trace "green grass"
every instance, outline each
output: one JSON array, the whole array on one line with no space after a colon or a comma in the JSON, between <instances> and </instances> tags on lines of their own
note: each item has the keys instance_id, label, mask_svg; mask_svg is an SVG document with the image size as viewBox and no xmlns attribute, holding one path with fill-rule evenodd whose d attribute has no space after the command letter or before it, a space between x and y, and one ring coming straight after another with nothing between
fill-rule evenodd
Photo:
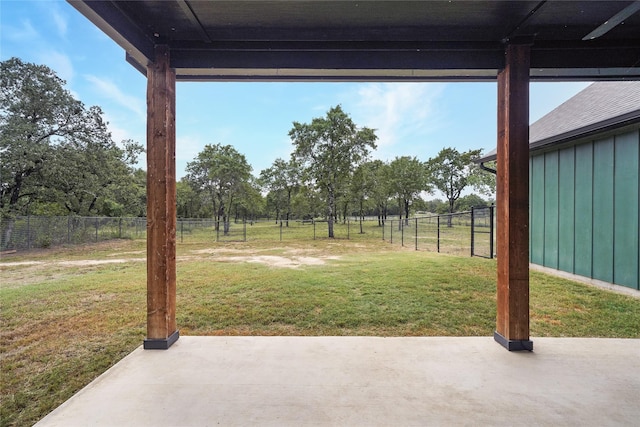
<instances>
[{"instance_id":1,"label":"green grass","mask_svg":"<svg viewBox=\"0 0 640 427\"><path fill-rule=\"evenodd\" d=\"M436 254L399 247L376 239L362 239L257 241L245 243L215 243L208 232L195 230L178 248L177 324L182 335L364 335L387 336L492 336L495 325L495 260ZM74 248L62 248L4 257L0 266L0 289L1 425L31 425L142 343L145 335L146 289L146 266L144 262L79 266L62 266L64 260L97 260L144 257L145 242L129 240ZM640 338L640 300L538 273L531 273L531 337L554 336ZM232 257L247 256L300 256L325 259L326 265L308 265L293 269L239 261ZM6 262L38 260L40 265L6 266Z\"/></svg>"}]
</instances>

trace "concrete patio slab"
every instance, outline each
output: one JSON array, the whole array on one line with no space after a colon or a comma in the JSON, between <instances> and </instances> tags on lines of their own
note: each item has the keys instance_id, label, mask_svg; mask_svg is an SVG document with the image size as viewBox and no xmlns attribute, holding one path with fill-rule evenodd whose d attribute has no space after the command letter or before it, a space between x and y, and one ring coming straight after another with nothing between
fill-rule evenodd
<instances>
[{"instance_id":1,"label":"concrete patio slab","mask_svg":"<svg viewBox=\"0 0 640 427\"><path fill-rule=\"evenodd\" d=\"M53 426L377 426L472 425L621 425L640 426L640 340L610 339L534 338L534 352L509 353L488 337L457 338L453 337L397 338L365 337L182 337L167 351L137 349L38 423L38 427Z\"/></svg>"}]
</instances>

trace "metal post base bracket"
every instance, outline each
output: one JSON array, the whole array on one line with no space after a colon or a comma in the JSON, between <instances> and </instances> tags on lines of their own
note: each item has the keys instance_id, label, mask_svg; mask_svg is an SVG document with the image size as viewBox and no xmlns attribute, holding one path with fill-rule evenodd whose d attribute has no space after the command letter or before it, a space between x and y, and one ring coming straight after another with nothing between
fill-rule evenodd
<instances>
[{"instance_id":1,"label":"metal post base bracket","mask_svg":"<svg viewBox=\"0 0 640 427\"><path fill-rule=\"evenodd\" d=\"M143 348L146 350L165 350L171 347L179 338L179 332L177 330L166 339L144 339Z\"/></svg>"},{"instance_id":2,"label":"metal post base bracket","mask_svg":"<svg viewBox=\"0 0 640 427\"><path fill-rule=\"evenodd\" d=\"M510 340L504 337L499 333L495 330L494 335L494 340L504 347L509 351L533 351L533 342L530 340Z\"/></svg>"}]
</instances>

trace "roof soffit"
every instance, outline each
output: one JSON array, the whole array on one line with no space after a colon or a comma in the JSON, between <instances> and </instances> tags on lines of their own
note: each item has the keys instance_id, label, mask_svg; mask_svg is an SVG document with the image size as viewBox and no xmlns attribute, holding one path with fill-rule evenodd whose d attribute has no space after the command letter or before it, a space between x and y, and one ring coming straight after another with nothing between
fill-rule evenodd
<instances>
[{"instance_id":1,"label":"roof soffit","mask_svg":"<svg viewBox=\"0 0 640 427\"><path fill-rule=\"evenodd\" d=\"M633 15L597 40L581 41L584 36L632 2L626 1L595 2L583 1L566 2L562 1L322 1L78 1L70 0L71 4L126 49L128 59L142 71L152 57L154 44L169 44L173 66L181 80L254 79L365 79L375 76L398 80L461 79L493 79L503 64L503 42L522 37L532 40L531 74L533 79L640 79L640 12Z\"/></svg>"}]
</instances>

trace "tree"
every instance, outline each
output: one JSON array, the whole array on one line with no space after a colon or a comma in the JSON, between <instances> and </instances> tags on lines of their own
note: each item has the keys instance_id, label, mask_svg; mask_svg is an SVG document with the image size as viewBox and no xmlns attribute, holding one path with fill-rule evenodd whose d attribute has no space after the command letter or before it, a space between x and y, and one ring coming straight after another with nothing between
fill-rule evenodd
<instances>
[{"instance_id":1,"label":"tree","mask_svg":"<svg viewBox=\"0 0 640 427\"><path fill-rule=\"evenodd\" d=\"M43 193L41 171L54 159L53 144L69 137L90 135L94 132L105 132L104 126L94 114L87 113L82 104L63 88L65 83L48 67L23 62L16 57L0 63L0 150L2 154L0 196L0 208L4 217L19 213L22 209Z\"/></svg>"},{"instance_id":2,"label":"tree","mask_svg":"<svg viewBox=\"0 0 640 427\"><path fill-rule=\"evenodd\" d=\"M177 216L179 218L198 218L205 214L206 210L203 205L203 201L200 195L189 181L187 177L184 177L176 183L176 194Z\"/></svg>"},{"instance_id":3,"label":"tree","mask_svg":"<svg viewBox=\"0 0 640 427\"><path fill-rule=\"evenodd\" d=\"M479 191L487 191L487 184L482 180L477 178L482 172L473 160L480 157L482 150L471 150L461 153L452 148L444 148L439 152L437 156L428 160L426 164L429 176L430 183L444 194L448 202L448 213L454 213L455 203L461 195L462 191L469 186L475 188ZM451 216L447 225L451 226Z\"/></svg>"},{"instance_id":4,"label":"tree","mask_svg":"<svg viewBox=\"0 0 640 427\"><path fill-rule=\"evenodd\" d=\"M482 198L476 194L471 194L464 196L460 197L456 202L456 206L455 207L457 212L464 211L469 211L475 207L486 207L490 205L490 204Z\"/></svg>"},{"instance_id":5,"label":"tree","mask_svg":"<svg viewBox=\"0 0 640 427\"><path fill-rule=\"evenodd\" d=\"M360 234L364 234L363 227L363 220L365 213L365 207L373 192L373 188L375 184L375 171L371 166L371 162L366 162L357 167L353 174L350 185L350 192L352 200L356 203L360 226Z\"/></svg>"},{"instance_id":6,"label":"tree","mask_svg":"<svg viewBox=\"0 0 640 427\"><path fill-rule=\"evenodd\" d=\"M235 220L239 221L241 216L245 221L248 217L252 222L256 219L258 215L262 213L265 205L265 200L262 196L260 186L255 178L251 177L251 179L243 184L243 188L238 197L235 199L233 208L235 213Z\"/></svg>"},{"instance_id":7,"label":"tree","mask_svg":"<svg viewBox=\"0 0 640 427\"><path fill-rule=\"evenodd\" d=\"M326 204L321 198L318 190L306 185L302 185L298 191L297 191L292 200L292 211L295 216L304 220L311 220L322 216L323 208Z\"/></svg>"},{"instance_id":8,"label":"tree","mask_svg":"<svg viewBox=\"0 0 640 427\"><path fill-rule=\"evenodd\" d=\"M95 138L70 138L53 146L53 159L50 166L43 170L43 185L52 201L56 201L64 207L68 214L87 216L92 215L122 216L126 214L138 215L147 209L139 205L143 199L140 193L146 193L146 182L142 183L135 176L134 165L143 149L140 145L130 140L121 142L124 148L118 147L108 135ZM92 107L98 117L102 114L97 107Z\"/></svg>"},{"instance_id":9,"label":"tree","mask_svg":"<svg viewBox=\"0 0 640 427\"><path fill-rule=\"evenodd\" d=\"M207 144L194 161L187 164L188 179L197 191L205 191L210 198L216 222L216 230L218 230L219 222L223 222L225 235L229 232L229 217L231 209L234 205L234 199L242 193L251 176L251 167L246 160L245 156L241 154L231 146L218 144L213 145Z\"/></svg>"},{"instance_id":10,"label":"tree","mask_svg":"<svg viewBox=\"0 0 640 427\"><path fill-rule=\"evenodd\" d=\"M384 226L387 217L388 207L388 203L393 195L393 189L390 182L390 176L391 174L389 164L385 163L380 160L375 160L370 162L368 167L373 171L373 180L371 196L373 202L375 206L379 226Z\"/></svg>"},{"instance_id":11,"label":"tree","mask_svg":"<svg viewBox=\"0 0 640 427\"><path fill-rule=\"evenodd\" d=\"M310 124L293 123L293 127L289 133L295 147L292 157L300 164L307 180L321 190L326 198L326 212L328 223L328 235L330 239L334 237L333 225L336 214L336 198L347 184L347 180L351 173L358 165L366 160L370 151L376 148L376 136L374 130L364 127L359 129L339 105L330 109L324 118L314 118Z\"/></svg>"},{"instance_id":12,"label":"tree","mask_svg":"<svg viewBox=\"0 0 640 427\"><path fill-rule=\"evenodd\" d=\"M398 199L400 212L400 223L402 219L402 213L405 212L405 220L407 224L411 205L414 199L418 197L421 192L426 192L430 193L432 191L431 187L427 182L427 171L425 165L415 157L404 156L397 157L389 164L390 178L390 183L395 195Z\"/></svg>"},{"instance_id":13,"label":"tree","mask_svg":"<svg viewBox=\"0 0 640 427\"><path fill-rule=\"evenodd\" d=\"M122 214L131 210L140 212L127 204L134 201L124 189L137 184L132 167L143 147L131 141L123 141L123 148L117 146L111 138L99 107L87 108L63 87L65 83L49 67L24 62L16 57L0 63L0 151L2 158L0 165L0 215L6 223L4 239L8 241L11 237L14 216L35 212L46 215L66 213L71 214Z\"/></svg>"},{"instance_id":14,"label":"tree","mask_svg":"<svg viewBox=\"0 0 640 427\"><path fill-rule=\"evenodd\" d=\"M0 195L0 209L3 217L24 214L30 206L43 214L51 214L43 207L48 206L53 212L84 215L93 214L120 214L132 212L139 213L139 202L132 194L139 193L133 167L144 148L133 141L123 141L120 148L112 139L100 108L96 106L87 109L63 87L65 83L48 67L24 62L16 57L0 63L0 149L2 153Z\"/></svg>"},{"instance_id":15,"label":"tree","mask_svg":"<svg viewBox=\"0 0 640 427\"><path fill-rule=\"evenodd\" d=\"M276 212L276 223L279 218L282 223L282 219L280 212L284 213L287 228L289 225L289 219L291 214L292 204L292 198L301 185L301 175L299 165L298 166L293 158L287 162L278 157L273 163L271 167L261 171L259 182L263 189L269 192L270 197Z\"/></svg>"},{"instance_id":16,"label":"tree","mask_svg":"<svg viewBox=\"0 0 640 427\"><path fill-rule=\"evenodd\" d=\"M433 199L424 202L424 210L430 214L434 214L442 212L446 212L448 209L448 204L440 199Z\"/></svg>"}]
</instances>

